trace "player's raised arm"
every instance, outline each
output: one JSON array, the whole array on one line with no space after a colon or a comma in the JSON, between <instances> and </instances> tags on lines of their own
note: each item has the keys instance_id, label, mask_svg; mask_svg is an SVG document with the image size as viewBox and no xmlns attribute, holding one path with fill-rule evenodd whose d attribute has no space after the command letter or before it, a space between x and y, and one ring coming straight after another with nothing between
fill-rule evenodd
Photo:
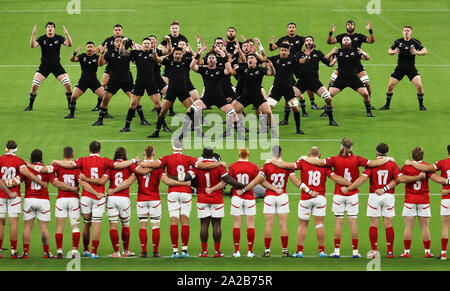
<instances>
[{"instance_id":1,"label":"player's raised arm","mask_svg":"<svg viewBox=\"0 0 450 291\"><path fill-rule=\"evenodd\" d=\"M358 53L361 55L361 59L366 60L370 60L370 55L359 48L357 48Z\"/></svg>"},{"instance_id":2,"label":"player's raised arm","mask_svg":"<svg viewBox=\"0 0 450 291\"><path fill-rule=\"evenodd\" d=\"M370 21L367 21L366 29L368 29L369 33L369 37L367 37L366 42L369 43L374 43L375 41L374 34L373 36L373 31L371 26Z\"/></svg>"},{"instance_id":3,"label":"player's raised arm","mask_svg":"<svg viewBox=\"0 0 450 291\"><path fill-rule=\"evenodd\" d=\"M126 43L130 40L126 37L122 39L119 49L119 55L124 56L128 56L130 55L130 51L125 49L126 45Z\"/></svg>"},{"instance_id":4,"label":"player's raised arm","mask_svg":"<svg viewBox=\"0 0 450 291\"><path fill-rule=\"evenodd\" d=\"M71 56L70 59L71 62L79 62L79 60L77 56L78 52L81 50L81 47L78 47Z\"/></svg>"},{"instance_id":5,"label":"player's raised arm","mask_svg":"<svg viewBox=\"0 0 450 291\"><path fill-rule=\"evenodd\" d=\"M37 39L35 39L37 26L35 24L32 31L32 33L30 43L30 47L33 48L37 47L38 45L39 47L39 43L35 40Z\"/></svg>"},{"instance_id":6,"label":"player's raised arm","mask_svg":"<svg viewBox=\"0 0 450 291\"><path fill-rule=\"evenodd\" d=\"M73 43L71 38L65 26L63 25L62 27L65 34L66 35L66 39L63 44L66 46L71 47L72 47Z\"/></svg>"},{"instance_id":7,"label":"player's raised arm","mask_svg":"<svg viewBox=\"0 0 450 291\"><path fill-rule=\"evenodd\" d=\"M276 74L276 70L275 69L272 62L271 62L268 58L266 62L267 66L267 76L274 76Z\"/></svg>"},{"instance_id":8,"label":"player's raised arm","mask_svg":"<svg viewBox=\"0 0 450 291\"><path fill-rule=\"evenodd\" d=\"M201 58L201 56L206 49L207 49L206 45L206 41L205 41L202 47L198 48L197 54L195 56L192 60L190 66L190 67L193 71L197 72L199 67L198 64L198 63Z\"/></svg>"},{"instance_id":9,"label":"player's raised arm","mask_svg":"<svg viewBox=\"0 0 450 291\"><path fill-rule=\"evenodd\" d=\"M333 25L332 23L329 34L328 33L327 41L326 39L327 44L333 44L337 43L337 39L331 35L334 33L335 29L334 23Z\"/></svg>"},{"instance_id":10,"label":"player's raised arm","mask_svg":"<svg viewBox=\"0 0 450 291\"><path fill-rule=\"evenodd\" d=\"M274 42L274 36L271 36L269 44L269 50L272 51L276 50L278 47Z\"/></svg>"},{"instance_id":11,"label":"player's raised arm","mask_svg":"<svg viewBox=\"0 0 450 291\"><path fill-rule=\"evenodd\" d=\"M101 66L105 65L107 62L104 57L104 56L106 52L107 44L104 45L104 46L100 48L99 53L100 51L100 55L98 61L98 65Z\"/></svg>"},{"instance_id":12,"label":"player's raised arm","mask_svg":"<svg viewBox=\"0 0 450 291\"><path fill-rule=\"evenodd\" d=\"M133 183L137 180L136 175L132 174L130 177L123 181L120 185L113 189L110 188L107 192L109 196L113 194L129 188Z\"/></svg>"},{"instance_id":13,"label":"player's raised arm","mask_svg":"<svg viewBox=\"0 0 450 291\"><path fill-rule=\"evenodd\" d=\"M259 38L255 38L252 40L258 44L258 48L262 57L266 58L266 54L263 46Z\"/></svg>"}]
</instances>

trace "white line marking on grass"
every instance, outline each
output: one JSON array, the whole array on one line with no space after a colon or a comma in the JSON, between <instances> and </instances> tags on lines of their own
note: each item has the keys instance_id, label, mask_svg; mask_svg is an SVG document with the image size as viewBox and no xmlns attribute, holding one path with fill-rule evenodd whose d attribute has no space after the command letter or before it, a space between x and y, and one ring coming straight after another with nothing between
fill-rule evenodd
<instances>
[{"instance_id":1,"label":"white line marking on grass","mask_svg":"<svg viewBox=\"0 0 450 291\"><path fill-rule=\"evenodd\" d=\"M332 142L339 141L342 139L278 139L278 141L287 142ZM148 139L144 140L97 140L100 142L170 142L173 140L169 139L165 139L151 140ZM246 141L260 141L257 139L250 139ZM223 140L226 141L226 139Z\"/></svg>"},{"instance_id":2,"label":"white line marking on grass","mask_svg":"<svg viewBox=\"0 0 450 291\"><path fill-rule=\"evenodd\" d=\"M0 13L38 13L59 12L63 12L67 13L67 9L38 9L34 10L24 9L21 10L19 9L15 10L0 10ZM81 9L81 12L136 12L136 10L132 9Z\"/></svg>"},{"instance_id":3,"label":"white line marking on grass","mask_svg":"<svg viewBox=\"0 0 450 291\"><path fill-rule=\"evenodd\" d=\"M450 9L381 9L381 12L441 12L445 13L450 12ZM331 9L331 11L336 12L367 12L367 9Z\"/></svg>"}]
</instances>

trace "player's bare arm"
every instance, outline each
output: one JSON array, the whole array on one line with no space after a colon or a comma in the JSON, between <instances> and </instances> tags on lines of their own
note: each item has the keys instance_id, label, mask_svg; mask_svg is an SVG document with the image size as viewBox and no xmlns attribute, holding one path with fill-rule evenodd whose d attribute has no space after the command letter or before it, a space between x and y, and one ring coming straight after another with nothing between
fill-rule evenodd
<instances>
[{"instance_id":1,"label":"player's bare arm","mask_svg":"<svg viewBox=\"0 0 450 291\"><path fill-rule=\"evenodd\" d=\"M135 175L133 173L130 177L123 181L120 185L113 189L109 188L107 192L109 196L113 194L124 190L129 188L137 179Z\"/></svg>"},{"instance_id":2,"label":"player's bare arm","mask_svg":"<svg viewBox=\"0 0 450 291\"><path fill-rule=\"evenodd\" d=\"M106 184L106 183L109 179L109 177L105 175L100 178L97 179L91 178L86 177L84 174L80 173L79 177L80 179L81 180L90 184L101 186Z\"/></svg>"},{"instance_id":3,"label":"player's bare arm","mask_svg":"<svg viewBox=\"0 0 450 291\"><path fill-rule=\"evenodd\" d=\"M77 55L81 49L83 47L78 47L71 56L70 59L71 62L79 62L79 60L77 56Z\"/></svg>"},{"instance_id":4,"label":"player's bare arm","mask_svg":"<svg viewBox=\"0 0 450 291\"><path fill-rule=\"evenodd\" d=\"M356 189L368 180L368 176L364 175L360 175L351 185L348 186L345 186L341 187L341 191L345 194L349 193L348 192Z\"/></svg>"},{"instance_id":5,"label":"player's bare arm","mask_svg":"<svg viewBox=\"0 0 450 291\"><path fill-rule=\"evenodd\" d=\"M333 24L332 23L329 34L326 41L328 45L329 44L333 44L337 43L337 39L331 35L334 33L335 29L335 25Z\"/></svg>"},{"instance_id":6,"label":"player's bare arm","mask_svg":"<svg viewBox=\"0 0 450 291\"><path fill-rule=\"evenodd\" d=\"M39 43L35 40L37 39L35 39L37 26L35 24L32 31L32 33L30 43L30 47L33 48L37 47L38 45L39 47Z\"/></svg>"},{"instance_id":7,"label":"player's bare arm","mask_svg":"<svg viewBox=\"0 0 450 291\"><path fill-rule=\"evenodd\" d=\"M156 161L142 161L138 164L140 167L149 168L154 168L152 169L160 168L161 166L161 162L158 160L154 160Z\"/></svg>"},{"instance_id":8,"label":"player's bare arm","mask_svg":"<svg viewBox=\"0 0 450 291\"><path fill-rule=\"evenodd\" d=\"M296 164L292 162L282 161L283 160L271 159L273 160L269 160L269 162L276 166L280 168L292 170L295 170Z\"/></svg>"},{"instance_id":9,"label":"player's bare arm","mask_svg":"<svg viewBox=\"0 0 450 291\"><path fill-rule=\"evenodd\" d=\"M375 193L379 195L383 195L383 194L391 189L395 188L399 183L396 179L393 179L389 184L382 188L376 190Z\"/></svg>"},{"instance_id":10,"label":"player's bare arm","mask_svg":"<svg viewBox=\"0 0 450 291\"><path fill-rule=\"evenodd\" d=\"M214 186L210 188L206 188L205 191L208 194L210 194L218 190L222 189L228 184L223 181L221 181L215 185Z\"/></svg>"},{"instance_id":11,"label":"player's bare arm","mask_svg":"<svg viewBox=\"0 0 450 291\"><path fill-rule=\"evenodd\" d=\"M83 189L84 190L100 199L104 197L104 194L102 193L98 193L90 184L79 179L78 182L79 184Z\"/></svg>"},{"instance_id":12,"label":"player's bare arm","mask_svg":"<svg viewBox=\"0 0 450 291\"><path fill-rule=\"evenodd\" d=\"M237 189L241 189L245 187L246 185L243 184L234 179L231 175L227 174L222 177L221 176L222 181L223 181L228 184L232 186Z\"/></svg>"},{"instance_id":13,"label":"player's bare arm","mask_svg":"<svg viewBox=\"0 0 450 291\"><path fill-rule=\"evenodd\" d=\"M179 181L171 178L165 174L164 173L161 177L161 182L169 186L191 186L191 182L189 181Z\"/></svg>"},{"instance_id":14,"label":"player's bare arm","mask_svg":"<svg viewBox=\"0 0 450 291\"><path fill-rule=\"evenodd\" d=\"M274 76L276 73L276 71L271 61L267 59L267 63L266 61L267 67L267 75L270 76Z\"/></svg>"},{"instance_id":15,"label":"player's bare arm","mask_svg":"<svg viewBox=\"0 0 450 291\"><path fill-rule=\"evenodd\" d=\"M27 167L23 166L19 168L19 171L20 173L28 178L34 182L38 184L44 188L47 188L48 186L46 182L44 182L38 178L31 172L29 171Z\"/></svg>"},{"instance_id":16,"label":"player's bare arm","mask_svg":"<svg viewBox=\"0 0 450 291\"><path fill-rule=\"evenodd\" d=\"M72 47L73 43L71 38L65 26L64 25L62 26L65 36L66 34L66 39L63 44L66 46L71 47Z\"/></svg>"},{"instance_id":17,"label":"player's bare arm","mask_svg":"<svg viewBox=\"0 0 450 291\"><path fill-rule=\"evenodd\" d=\"M141 160L141 158L139 157L137 157L130 160L119 162L115 162L114 165L114 169L117 170L121 170L130 166L133 164L136 164L140 162Z\"/></svg>"},{"instance_id":18,"label":"player's bare arm","mask_svg":"<svg viewBox=\"0 0 450 291\"><path fill-rule=\"evenodd\" d=\"M107 63L105 59L104 58L105 52L106 54L106 49L107 45L105 44L102 48L101 46L100 52L99 50L100 54L98 61L98 65L101 66L105 65Z\"/></svg>"},{"instance_id":19,"label":"player's bare arm","mask_svg":"<svg viewBox=\"0 0 450 291\"><path fill-rule=\"evenodd\" d=\"M37 172L42 173L49 174L47 173L52 173L54 170L53 166L45 166L39 165L28 163L27 162L27 167L31 168L32 169Z\"/></svg>"},{"instance_id":20,"label":"player's bare arm","mask_svg":"<svg viewBox=\"0 0 450 291\"><path fill-rule=\"evenodd\" d=\"M126 37L122 39L121 44L119 48L119 55L124 56L128 56L130 55L130 51L125 49L126 43L130 40Z\"/></svg>"},{"instance_id":21,"label":"player's bare arm","mask_svg":"<svg viewBox=\"0 0 450 291\"><path fill-rule=\"evenodd\" d=\"M289 180L298 188L302 191L306 192L307 193L313 197L316 197L320 194L317 192L312 190L305 184L300 181L296 175L292 173L293 174L289 175Z\"/></svg>"},{"instance_id":22,"label":"player's bare arm","mask_svg":"<svg viewBox=\"0 0 450 291\"><path fill-rule=\"evenodd\" d=\"M332 174L330 177L330 179L336 183L337 183L344 186L350 186L351 184L351 182L350 182L342 177L342 176L336 174Z\"/></svg>"},{"instance_id":23,"label":"player's bare arm","mask_svg":"<svg viewBox=\"0 0 450 291\"><path fill-rule=\"evenodd\" d=\"M269 50L272 51L276 50L278 47L274 42L274 36L271 36L269 44Z\"/></svg>"},{"instance_id":24,"label":"player's bare arm","mask_svg":"<svg viewBox=\"0 0 450 291\"><path fill-rule=\"evenodd\" d=\"M200 161L196 164L196 168L203 170L210 170L220 166L222 166L226 167L226 163L222 161L212 162L208 162Z\"/></svg>"},{"instance_id":25,"label":"player's bare arm","mask_svg":"<svg viewBox=\"0 0 450 291\"><path fill-rule=\"evenodd\" d=\"M16 196L17 198L17 193L11 191L6 185L3 181L3 180L0 179L0 190L1 190L7 194L8 194L11 199L15 198Z\"/></svg>"},{"instance_id":26,"label":"player's bare arm","mask_svg":"<svg viewBox=\"0 0 450 291\"><path fill-rule=\"evenodd\" d=\"M422 172L418 175L412 176L406 175L402 175L396 178L395 180L400 183L404 183L406 184L415 182L422 179L426 178L426 174L423 172Z\"/></svg>"},{"instance_id":27,"label":"player's bare arm","mask_svg":"<svg viewBox=\"0 0 450 291\"><path fill-rule=\"evenodd\" d=\"M52 181L51 182L52 186L53 185L60 190L65 191L67 191L77 193L79 192L79 187L77 186L73 187L68 185L63 182L56 179Z\"/></svg>"},{"instance_id":28,"label":"player's bare arm","mask_svg":"<svg viewBox=\"0 0 450 291\"><path fill-rule=\"evenodd\" d=\"M383 158L381 158L373 160L369 160L367 166L372 168L373 167L378 167L383 165L389 161L394 161L393 158L387 157Z\"/></svg>"},{"instance_id":29,"label":"player's bare arm","mask_svg":"<svg viewBox=\"0 0 450 291\"><path fill-rule=\"evenodd\" d=\"M364 51L359 48L357 48L357 52L361 55L361 59L366 60L370 60L370 55Z\"/></svg>"},{"instance_id":30,"label":"player's bare arm","mask_svg":"<svg viewBox=\"0 0 450 291\"><path fill-rule=\"evenodd\" d=\"M413 47L410 49L410 53L413 55L423 56L428 54L427 49L425 47L419 51L416 50L415 47Z\"/></svg>"},{"instance_id":31,"label":"player's bare arm","mask_svg":"<svg viewBox=\"0 0 450 291\"><path fill-rule=\"evenodd\" d=\"M440 176L434 173L430 177L430 179L436 183L444 185L449 185L450 183L450 178L447 178L447 179Z\"/></svg>"},{"instance_id":32,"label":"player's bare arm","mask_svg":"<svg viewBox=\"0 0 450 291\"><path fill-rule=\"evenodd\" d=\"M302 156L300 159L302 159L311 164L317 166L322 166L322 167L326 165L326 160L324 159L311 158L311 157Z\"/></svg>"},{"instance_id":33,"label":"player's bare arm","mask_svg":"<svg viewBox=\"0 0 450 291\"><path fill-rule=\"evenodd\" d=\"M436 170L434 166L433 165L423 164L418 163L413 161L407 160L405 161L405 165L410 165L417 169L417 170L425 172L435 172Z\"/></svg>"},{"instance_id":34,"label":"player's bare arm","mask_svg":"<svg viewBox=\"0 0 450 291\"><path fill-rule=\"evenodd\" d=\"M53 159L52 164L56 164L64 168L69 169L75 169L76 167L76 165L74 161L68 161L58 160L54 160ZM43 170L44 170L44 168L40 169ZM38 171L35 169L34 169L34 170ZM39 170L38 172L40 172Z\"/></svg>"}]
</instances>

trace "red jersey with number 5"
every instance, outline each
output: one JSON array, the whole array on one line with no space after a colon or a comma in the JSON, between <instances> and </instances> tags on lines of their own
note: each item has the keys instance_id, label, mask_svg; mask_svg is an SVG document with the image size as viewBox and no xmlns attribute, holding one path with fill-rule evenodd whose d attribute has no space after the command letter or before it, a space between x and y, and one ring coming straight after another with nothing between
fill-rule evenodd
<instances>
[{"instance_id":1,"label":"red jersey with number 5","mask_svg":"<svg viewBox=\"0 0 450 291\"><path fill-rule=\"evenodd\" d=\"M441 175L440 176L446 179L450 177L450 156L449 158L441 160L437 162L433 165L435 167L436 171L441 171ZM450 199L450 194L446 194L448 195L442 195L442 199ZM450 189L450 185L443 185L443 189Z\"/></svg>"},{"instance_id":2,"label":"red jersey with number 5","mask_svg":"<svg viewBox=\"0 0 450 291\"><path fill-rule=\"evenodd\" d=\"M49 200L49 196L48 189L44 188L40 185L31 180L26 177L25 178L25 198L29 198L44 199ZM50 174L45 174L39 173L30 168L29 167L30 172L31 172L39 179L44 182L49 182L50 180ZM43 166L41 163L33 163L33 165L38 165Z\"/></svg>"},{"instance_id":3,"label":"red jersey with number 5","mask_svg":"<svg viewBox=\"0 0 450 291\"><path fill-rule=\"evenodd\" d=\"M228 174L236 180L242 184L246 185L251 181L257 176L259 171L259 167L255 164L249 161L245 160L240 160L233 163L229 166ZM251 189L239 197L243 199L251 200L255 200L253 189ZM235 188L233 186L233 196L237 196Z\"/></svg>"},{"instance_id":4,"label":"red jersey with number 5","mask_svg":"<svg viewBox=\"0 0 450 291\"><path fill-rule=\"evenodd\" d=\"M262 174L270 184L277 188L283 189L283 192L280 194L278 194L272 190L266 189L265 196L271 195L276 196L286 193L286 189L288 177L292 174L294 174L294 171L280 168L270 163L266 163L260 171L260 174Z\"/></svg>"},{"instance_id":5,"label":"red jersey with number 5","mask_svg":"<svg viewBox=\"0 0 450 291\"><path fill-rule=\"evenodd\" d=\"M135 172L140 167L134 163L130 167L131 172L135 173L137 179L138 185L137 202L147 201L151 201L160 200L159 186L160 182L161 176L165 174L164 168L159 168L146 175L140 175Z\"/></svg>"},{"instance_id":6,"label":"red jersey with number 5","mask_svg":"<svg viewBox=\"0 0 450 291\"><path fill-rule=\"evenodd\" d=\"M194 168L197 161L197 159L193 157L184 155L181 153L176 153L169 155L165 156L159 159L162 167L167 169L167 174L171 176L178 176L179 173L183 173L186 174L190 169ZM190 186L169 186L168 191L170 193L175 192L188 193L192 192Z\"/></svg>"},{"instance_id":7,"label":"red jersey with number 5","mask_svg":"<svg viewBox=\"0 0 450 291\"><path fill-rule=\"evenodd\" d=\"M74 187L78 186L78 182L80 171L79 169L68 169L61 167L57 164L53 164L54 169L53 171L50 175L50 181L58 180L59 181L64 183L69 186ZM74 192L66 191L58 189L58 194L57 199L62 198L79 198L79 194Z\"/></svg>"},{"instance_id":8,"label":"red jersey with number 5","mask_svg":"<svg viewBox=\"0 0 450 291\"><path fill-rule=\"evenodd\" d=\"M375 191L382 188L387 185L393 180L398 177L402 175L402 173L396 163L392 161L390 161L379 167L370 168L366 168L363 174L370 178L370 184L369 193L375 193ZM393 194L396 190L393 188L385 192Z\"/></svg>"},{"instance_id":9,"label":"red jersey with number 5","mask_svg":"<svg viewBox=\"0 0 450 291\"><path fill-rule=\"evenodd\" d=\"M325 196L326 186L326 176L331 177L334 173L330 168L324 167L315 166L303 160L299 160L294 164L296 165L295 170L301 170L301 181L309 187L313 191L319 192L319 195ZM312 198L311 195L307 194L306 192L302 191L300 200L308 200Z\"/></svg>"},{"instance_id":10,"label":"red jersey with number 5","mask_svg":"<svg viewBox=\"0 0 450 291\"><path fill-rule=\"evenodd\" d=\"M114 189L119 186L122 182L128 179L131 175L132 174L129 168L125 168L121 170L109 169L108 169L105 174L109 177L109 181L110 181L109 187L110 189ZM111 195L109 196L114 196L129 197L129 188L127 188L123 190L118 192ZM124 161L120 159L116 161L119 162Z\"/></svg>"},{"instance_id":11,"label":"red jersey with number 5","mask_svg":"<svg viewBox=\"0 0 450 291\"><path fill-rule=\"evenodd\" d=\"M209 188L214 186L220 182L222 177L228 174L225 167L221 166L208 170L203 170L195 168L194 172L197 178L198 203L219 204L223 204L224 202L223 197L223 193L222 189L217 190L208 195L204 189ZM213 160L204 159L203 162L213 162Z\"/></svg>"},{"instance_id":12,"label":"red jersey with number 5","mask_svg":"<svg viewBox=\"0 0 450 291\"><path fill-rule=\"evenodd\" d=\"M430 204L429 197L429 193L428 178L434 173L428 173L426 179L416 181L411 183L405 184L405 203L420 204ZM420 174L421 172L412 166L408 166L404 165L401 170L404 175L415 176ZM419 164L424 164L429 165L422 161L418 161Z\"/></svg>"},{"instance_id":13,"label":"red jersey with number 5","mask_svg":"<svg viewBox=\"0 0 450 291\"><path fill-rule=\"evenodd\" d=\"M362 157L354 155L344 156L346 155L340 155L332 157L326 159L326 166L333 167L335 173L341 176L348 181L352 183L358 178L360 173L359 171L359 167L366 167L368 163L368 160ZM343 194L341 190L342 185L335 183L335 189L334 194L339 195L346 196L350 196L359 193L359 190L357 189L350 191L346 194Z\"/></svg>"},{"instance_id":14,"label":"red jersey with number 5","mask_svg":"<svg viewBox=\"0 0 450 291\"><path fill-rule=\"evenodd\" d=\"M25 166L26 168L26 164L24 160L20 158L13 154L7 154L0 156L0 178L4 181L11 179L13 179L20 174L19 171L20 167ZM20 185L10 188L10 190L18 194L20 198ZM11 197L4 192L0 190L0 198L4 198L8 199Z\"/></svg>"}]
</instances>

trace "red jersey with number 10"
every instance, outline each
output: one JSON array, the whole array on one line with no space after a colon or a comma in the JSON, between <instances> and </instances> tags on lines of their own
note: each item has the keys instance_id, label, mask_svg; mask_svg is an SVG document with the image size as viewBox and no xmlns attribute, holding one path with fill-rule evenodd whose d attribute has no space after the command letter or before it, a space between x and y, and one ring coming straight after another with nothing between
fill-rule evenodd
<instances>
[{"instance_id":1,"label":"red jersey with number 10","mask_svg":"<svg viewBox=\"0 0 450 291\"><path fill-rule=\"evenodd\" d=\"M26 177L25 178L25 198L29 198L44 199L49 200L49 196L48 189L44 188L40 185L31 180ZM45 174L39 173L30 168L29 167L30 172L31 172L39 179L44 182L49 182L50 180L50 174ZM41 163L33 163L33 165L38 165L43 166Z\"/></svg>"},{"instance_id":2,"label":"red jersey with number 10","mask_svg":"<svg viewBox=\"0 0 450 291\"><path fill-rule=\"evenodd\" d=\"M359 167L366 167L368 163L368 160L362 157L354 155L344 156L346 155L340 155L332 157L326 159L326 166L333 167L335 174L339 175L348 181L352 183L358 178L360 173L359 171ZM335 189L334 194L339 195L346 196L350 196L359 193L359 190L357 189L350 191L346 194L343 194L341 190L342 185L335 183Z\"/></svg>"},{"instance_id":3,"label":"red jersey with number 10","mask_svg":"<svg viewBox=\"0 0 450 291\"><path fill-rule=\"evenodd\" d=\"M246 160L240 160L233 163L229 166L228 174L236 180L242 184L246 185L251 181L257 176L259 171L259 167L255 164ZM253 188L240 196L239 197L243 199L252 200L256 199L254 198ZM233 196L238 196L236 193L236 190L233 186Z\"/></svg>"}]
</instances>

